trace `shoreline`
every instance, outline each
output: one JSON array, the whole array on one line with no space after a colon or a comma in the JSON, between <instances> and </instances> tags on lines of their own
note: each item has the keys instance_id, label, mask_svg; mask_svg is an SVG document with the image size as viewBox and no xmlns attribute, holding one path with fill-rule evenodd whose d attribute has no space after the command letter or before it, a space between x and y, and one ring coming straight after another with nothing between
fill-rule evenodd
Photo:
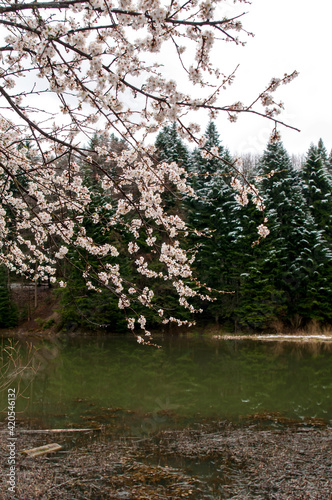
<instances>
[{"instance_id":1,"label":"shoreline","mask_svg":"<svg viewBox=\"0 0 332 500\"><path fill-rule=\"evenodd\" d=\"M214 335L211 337L215 340L245 340L268 341L277 341L300 342L298 341L306 342L310 342L314 341L321 342L332 342L332 335L314 334L305 334L300 333L296 334L268 334L238 335L227 335L229 334L222 335Z\"/></svg>"},{"instance_id":2,"label":"shoreline","mask_svg":"<svg viewBox=\"0 0 332 500\"><path fill-rule=\"evenodd\" d=\"M168 337L177 336L179 337L186 336L194 338L202 338L214 340L241 340L264 341L295 342L332 342L332 333L325 334L321 333L314 334L301 331L290 333L276 333L244 334L216 333L221 330L209 325L204 328L182 329L170 331L160 330L152 331L152 339L162 336ZM10 330L6 329L0 329L0 338L5 339L12 338L18 340L27 340L42 339L51 341L58 340L62 338L76 338L124 336L132 335L131 331L119 333L101 330L93 331L78 329L71 331L57 330L54 328L45 329L39 328L25 329L21 327L17 327Z\"/></svg>"}]
</instances>

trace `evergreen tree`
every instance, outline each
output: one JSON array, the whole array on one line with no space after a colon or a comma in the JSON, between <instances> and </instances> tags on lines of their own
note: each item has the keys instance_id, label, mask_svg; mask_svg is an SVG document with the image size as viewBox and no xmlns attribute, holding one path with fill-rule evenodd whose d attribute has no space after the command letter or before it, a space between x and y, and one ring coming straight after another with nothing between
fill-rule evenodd
<instances>
[{"instance_id":1,"label":"evergreen tree","mask_svg":"<svg viewBox=\"0 0 332 500\"><path fill-rule=\"evenodd\" d=\"M269 258L274 262L274 286L278 293L278 300L282 300L280 305L287 309L287 319L294 323L298 315L305 321L312 319L330 319L332 312L331 303L331 280L327 277L331 274L332 255L323 239L322 234L308 210L303 194L303 185L299 176L293 167L286 151L281 143L268 144L261 163L261 169L263 177L262 188L264 192L269 220L270 236L273 242L272 253ZM329 296L330 306L325 300ZM270 176L273 170L275 175Z\"/></svg>"},{"instance_id":2,"label":"evergreen tree","mask_svg":"<svg viewBox=\"0 0 332 500\"><path fill-rule=\"evenodd\" d=\"M92 268L102 261L103 265L114 264L111 257L101 259L93 256L82 249L78 250L71 248L68 253L70 264L64 265L63 270L67 284L66 288L60 288L58 293L60 294L62 323L65 328L80 327L92 330L103 326L106 330L123 331L127 328L124 316L117 306L118 299L114 293L114 287L103 286L100 293L92 289L87 288L85 279L83 277L84 270ZM103 222L94 223L88 213L82 223L87 235L100 244L112 243L112 233L105 231ZM102 222L113 212L107 207L110 202L108 198L100 193L95 184L95 193L89 206L90 214L94 209ZM98 277L95 275L95 281L91 280L93 285L98 287ZM94 179L89 178L84 181L94 183ZM124 256L122 262L124 267L127 263ZM129 279L128 270L126 270Z\"/></svg>"},{"instance_id":3,"label":"evergreen tree","mask_svg":"<svg viewBox=\"0 0 332 500\"><path fill-rule=\"evenodd\" d=\"M188 149L179 136L176 123L173 123L172 125L164 127L158 135L156 139L155 145L157 149L157 161L170 163L175 162L184 168L188 171L189 167L190 157ZM183 204L180 198L174 195L174 187L166 189L162 196L166 207L169 212L182 216L184 216L183 209Z\"/></svg>"},{"instance_id":4,"label":"evergreen tree","mask_svg":"<svg viewBox=\"0 0 332 500\"><path fill-rule=\"evenodd\" d=\"M257 208L250 199L249 204L241 208L240 217L240 224L242 228L242 238L237 246L235 254L238 254L237 265L239 275L238 302L234 312L236 324L242 328L246 327L252 330L268 328L285 314L285 309L282 298L282 292L278 290L276 285L277 267L277 257L274 242L270 235L256 243L258 238L257 228L262 222L262 213L257 210Z\"/></svg>"},{"instance_id":5,"label":"evergreen tree","mask_svg":"<svg viewBox=\"0 0 332 500\"><path fill-rule=\"evenodd\" d=\"M70 248L68 254L69 258L67 264L63 264L62 273L65 277L68 287L59 289L62 322L65 327L77 326L93 330L99 327L124 332L127 328L123 313L118 309L118 298L114 292L114 286L103 286L100 293L86 287L86 281L83 277L84 271L90 268L94 269L101 265L114 264L111 256L106 259L95 257L82 249ZM101 190L97 175L97 171L82 165L82 172L84 176L84 182L93 194L88 211L82 222L86 235L92 238L97 243L102 244L106 243L120 245L119 241L114 242L115 232L105 230L104 224L113 214L111 195L107 195ZM96 151L97 146L103 146L109 150L119 153L125 148L125 143L114 136L107 137L95 134L90 142L91 157L98 157L98 162L102 162L103 158ZM126 247L127 241L124 237L121 267L124 275L130 280L131 273L129 261L126 257ZM113 169L117 168L112 161L104 161L105 170L112 171L112 175L117 175ZM94 223L91 216L94 212L99 222ZM96 275L92 284L98 288L98 279ZM121 238L121 230L117 228L117 238Z\"/></svg>"},{"instance_id":6,"label":"evergreen tree","mask_svg":"<svg viewBox=\"0 0 332 500\"><path fill-rule=\"evenodd\" d=\"M241 229L238 225L238 214L241 209L231 188L226 183L222 171L220 175L216 174L206 183L205 187L195 191L199 199L192 203L188 215L190 226L204 235L197 238L193 235L193 243L200 245L195 264L196 271L201 282L214 289L229 293L216 295L217 300L209 304L205 307L207 313L218 322L232 319L233 311L237 301L238 275L238 268L235 253L235 247L239 238L241 238Z\"/></svg>"},{"instance_id":7,"label":"evergreen tree","mask_svg":"<svg viewBox=\"0 0 332 500\"><path fill-rule=\"evenodd\" d=\"M159 161L169 162L169 163L174 161L188 170L188 165L189 153L187 148L179 136L176 123L175 122L169 126L165 126L162 130L158 135L156 139L155 145L158 151L158 157Z\"/></svg>"},{"instance_id":8,"label":"evergreen tree","mask_svg":"<svg viewBox=\"0 0 332 500\"><path fill-rule=\"evenodd\" d=\"M8 328L16 326L18 322L18 310L16 306L12 301L10 295L10 291L8 285L8 271L3 267L5 266L0 266L0 328Z\"/></svg>"},{"instance_id":9,"label":"evergreen tree","mask_svg":"<svg viewBox=\"0 0 332 500\"><path fill-rule=\"evenodd\" d=\"M203 148L197 148L192 153L190 161L190 170L193 174L193 184L196 189L199 189L205 186L215 174L223 175L225 181L230 182L230 175L232 158L229 152L222 144L220 140L219 134L213 121L210 121L205 132L206 142L203 149L211 150L214 146L218 148L218 153L221 160L215 157L209 158L206 157L202 154Z\"/></svg>"},{"instance_id":10,"label":"evergreen tree","mask_svg":"<svg viewBox=\"0 0 332 500\"><path fill-rule=\"evenodd\" d=\"M332 182L332 149L329 155L328 153L322 139L320 138L318 142L317 149L317 151L322 161L323 167L325 168L327 176L331 184Z\"/></svg>"},{"instance_id":11,"label":"evergreen tree","mask_svg":"<svg viewBox=\"0 0 332 500\"><path fill-rule=\"evenodd\" d=\"M242 206L236 199L236 194L230 186L232 160L227 150L221 145L215 125L211 121L206 132L206 148L217 147L220 155L225 161L203 157L200 150L195 150L192 156L192 170L197 176L195 183L197 198L189 209L189 219L195 228L204 231L212 230L211 237L204 240L197 257L196 265L201 279L210 287L228 292L206 308L208 313L217 319L228 322L236 327L265 328L280 316L284 307L276 299L280 294L271 275L275 274L274 259L270 260L273 252L271 240L263 240L260 245L252 245L258 239L257 228L262 222L262 215L250 199L248 205Z\"/></svg>"},{"instance_id":12,"label":"evergreen tree","mask_svg":"<svg viewBox=\"0 0 332 500\"><path fill-rule=\"evenodd\" d=\"M322 163L324 167L327 165L328 159L328 154L322 139L321 137L318 142L317 152L321 159Z\"/></svg>"},{"instance_id":13,"label":"evergreen tree","mask_svg":"<svg viewBox=\"0 0 332 500\"><path fill-rule=\"evenodd\" d=\"M311 145L307 154L305 164L302 171L302 176L304 183L303 189L305 200L318 228L324 232L327 238L331 241L332 237L332 185L328 177L324 164L324 157L327 158L327 154L326 156L321 153L322 149L321 144L317 147Z\"/></svg>"},{"instance_id":14,"label":"evergreen tree","mask_svg":"<svg viewBox=\"0 0 332 500\"><path fill-rule=\"evenodd\" d=\"M326 166L327 172L330 182L332 182L332 150L331 150L327 160L327 162Z\"/></svg>"},{"instance_id":15,"label":"evergreen tree","mask_svg":"<svg viewBox=\"0 0 332 500\"><path fill-rule=\"evenodd\" d=\"M235 194L230 185L230 177L228 173L228 166L231 162L231 158L228 152L222 145L214 123L210 122L205 133L207 141L204 147L209 150L213 147L217 147L219 154L226 162L216 158L206 158L201 149L197 149L192 153L190 169L193 174L193 186L195 190L196 198L187 200L186 206L189 225L195 230L203 234L203 236L197 236L193 233L191 240L192 245L199 245L199 249L195 263L196 272L201 282L213 289L230 293L214 295L217 300L206 305L203 318L213 318L217 321L233 320L233 313L237 298L236 293L238 278L234 257L234 245L242 230L238 226L238 214L241 208L235 199Z\"/></svg>"}]
</instances>

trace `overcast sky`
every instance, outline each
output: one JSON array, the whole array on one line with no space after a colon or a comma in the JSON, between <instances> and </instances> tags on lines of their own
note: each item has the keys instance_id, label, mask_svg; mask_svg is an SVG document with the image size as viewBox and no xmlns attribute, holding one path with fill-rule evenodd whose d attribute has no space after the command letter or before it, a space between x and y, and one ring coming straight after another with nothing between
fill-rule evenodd
<instances>
[{"instance_id":1,"label":"overcast sky","mask_svg":"<svg viewBox=\"0 0 332 500\"><path fill-rule=\"evenodd\" d=\"M301 74L292 82L278 89L276 94L285 103L285 110L279 119L301 129L300 133L281 127L282 139L289 153L306 153L311 142L317 143L321 136L329 152L332 146L332 65L330 56L332 48L332 0L252 0L252 5L239 4L237 10L249 12L243 19L243 25L246 29L255 33L255 38L248 38L246 47L229 47L233 44L226 45L225 54L220 53L220 57L224 58L224 62L231 70L240 62L236 80L231 90L238 99L246 103L269 83L272 76L282 77L285 72L290 73L296 70ZM264 150L273 125L253 116L241 116L236 124L231 124L226 119L218 118L216 122L224 145L228 147L232 153L242 153L246 152L259 153ZM226 4L230 9L233 2L229 0Z\"/></svg>"},{"instance_id":2,"label":"overcast sky","mask_svg":"<svg viewBox=\"0 0 332 500\"><path fill-rule=\"evenodd\" d=\"M290 154L306 154L311 142L316 144L321 137L329 153L332 148L332 67L331 59L332 43L332 0L252 0L252 5L239 3L234 6L233 0L226 0L221 3L222 15L230 15L247 11L242 20L244 28L256 34L254 38L241 34L241 39L247 42L245 47L222 43L216 44L215 65L220 67L223 73L229 74L240 64L235 81L221 103L227 105L239 100L246 104L250 103L269 83L272 77L283 77L284 73L291 73L296 69L300 75L288 85L280 87L275 95L285 103L285 111L279 116L280 120L300 129L301 133L280 127L283 142ZM233 124L228 121L226 115L217 118L216 122L222 141L232 154L261 153L265 148L273 127L273 123L253 115L240 115L238 122ZM204 115L198 119L204 131L208 118ZM177 73L174 65L172 77Z\"/></svg>"}]
</instances>

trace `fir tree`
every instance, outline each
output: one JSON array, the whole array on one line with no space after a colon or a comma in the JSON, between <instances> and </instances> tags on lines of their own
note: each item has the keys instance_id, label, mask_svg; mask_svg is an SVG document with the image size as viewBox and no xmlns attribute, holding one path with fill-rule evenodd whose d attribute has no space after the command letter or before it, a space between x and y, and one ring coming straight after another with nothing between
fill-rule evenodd
<instances>
[{"instance_id":1,"label":"fir tree","mask_svg":"<svg viewBox=\"0 0 332 500\"><path fill-rule=\"evenodd\" d=\"M198 148L194 150L191 156L191 162L190 169L193 173L193 184L197 190L206 185L206 183L210 181L212 176L217 173L223 173L224 179L229 181L230 178L229 173L231 169L231 165L232 160L229 152L222 144L214 122L210 121L205 132L206 142L203 149L211 150L212 147L217 147L219 156L221 159L213 157L214 158L207 158L202 155L202 148Z\"/></svg>"},{"instance_id":2,"label":"fir tree","mask_svg":"<svg viewBox=\"0 0 332 500\"><path fill-rule=\"evenodd\" d=\"M332 255L323 239L322 234L308 210L303 194L303 185L299 176L293 167L286 151L281 143L269 144L262 158L261 167L263 178L262 182L269 220L270 236L273 242L271 258L275 264L274 271L274 285L283 302L281 305L287 308L287 317L292 323L299 314L305 322L310 319L327 319L331 317L331 306L327 306L326 299L323 304L319 305L322 295L331 299L331 289L330 282L327 276L331 273ZM273 170L275 175L270 176Z\"/></svg>"},{"instance_id":3,"label":"fir tree","mask_svg":"<svg viewBox=\"0 0 332 500\"><path fill-rule=\"evenodd\" d=\"M16 305L12 301L10 295L10 291L8 285L8 271L2 266L0 266L0 328L4 328L13 327L17 325L18 321L18 310Z\"/></svg>"},{"instance_id":4,"label":"fir tree","mask_svg":"<svg viewBox=\"0 0 332 500\"><path fill-rule=\"evenodd\" d=\"M175 122L169 126L165 126L162 130L158 135L156 139L155 145L158 151L158 157L159 161L171 162L175 161L180 165L187 169L188 165L189 153L187 148L179 136L176 123Z\"/></svg>"},{"instance_id":5,"label":"fir tree","mask_svg":"<svg viewBox=\"0 0 332 500\"><path fill-rule=\"evenodd\" d=\"M236 322L241 328L246 327L252 330L263 329L270 327L276 321L285 314L284 302L282 299L283 292L278 289L276 284L277 268L277 256L273 241L270 234L265 239L261 239L257 245L257 228L262 222L262 213L258 211L256 207L250 199L248 205L241 207L240 218L240 223L242 230L242 238L238 243L235 253L239 277L238 298L238 302L234 312Z\"/></svg>"},{"instance_id":6,"label":"fir tree","mask_svg":"<svg viewBox=\"0 0 332 500\"><path fill-rule=\"evenodd\" d=\"M327 172L330 182L332 182L332 150L331 150L327 160L327 162L326 166Z\"/></svg>"},{"instance_id":7,"label":"fir tree","mask_svg":"<svg viewBox=\"0 0 332 500\"><path fill-rule=\"evenodd\" d=\"M228 173L228 166L231 162L231 158L228 152L222 145L214 123L210 122L205 133L207 141L204 147L209 150L216 146L222 159L204 157L201 149L197 149L192 153L190 170L194 174L192 178L195 191L196 198L188 200L186 205L189 223L192 228L202 233L202 237L192 236L192 245L199 244L199 251L196 258L195 266L201 282L213 289L229 292L225 294L216 294L217 301L208 304L205 308L205 318L213 318L217 321L231 320L237 299L237 273L234 266L234 242L241 231L237 226L238 212L242 209L235 199L235 194L230 185L230 177Z\"/></svg>"},{"instance_id":8,"label":"fir tree","mask_svg":"<svg viewBox=\"0 0 332 500\"><path fill-rule=\"evenodd\" d=\"M170 163L175 162L187 170L189 170L190 157L188 149L179 136L176 123L173 123L172 125L164 127L157 137L155 144L157 151L157 161ZM177 214L178 215L184 216L183 211L183 203L177 196L173 196L173 188L166 189L162 196L166 207L169 211Z\"/></svg>"},{"instance_id":9,"label":"fir tree","mask_svg":"<svg viewBox=\"0 0 332 500\"><path fill-rule=\"evenodd\" d=\"M58 292L60 296L62 324L66 328L81 327L93 330L100 327L118 332L126 329L125 319L117 306L118 299L114 293L114 287L103 287L100 293L87 288L83 274L84 270L97 264L100 258L92 256L83 250L70 249L68 254L70 258L67 264L63 266L62 272L65 276L67 284L66 288L60 288ZM91 216L87 215L82 222L87 236L91 237L100 244L110 243L114 244L112 233L104 231L104 223L93 223ZM94 186L95 192L90 204L90 211L95 209L102 220L112 213L112 209L105 208L111 201L98 191L97 185ZM124 268L127 263L124 256L122 262L122 269L130 278L130 273ZM111 256L102 261L104 266L108 264L114 264ZM94 179L89 176L84 182L94 184ZM98 287L99 283L98 276L95 276L94 286Z\"/></svg>"},{"instance_id":10,"label":"fir tree","mask_svg":"<svg viewBox=\"0 0 332 500\"><path fill-rule=\"evenodd\" d=\"M311 145L306 157L306 162L302 171L302 177L304 181L303 191L306 202L318 228L322 230L330 241L332 237L332 185L328 177L323 158L327 158L328 157L322 154L322 146L320 145L317 147Z\"/></svg>"},{"instance_id":11,"label":"fir tree","mask_svg":"<svg viewBox=\"0 0 332 500\"><path fill-rule=\"evenodd\" d=\"M317 152L321 159L323 165L326 166L328 161L328 154L322 139L321 137L318 142Z\"/></svg>"}]
</instances>

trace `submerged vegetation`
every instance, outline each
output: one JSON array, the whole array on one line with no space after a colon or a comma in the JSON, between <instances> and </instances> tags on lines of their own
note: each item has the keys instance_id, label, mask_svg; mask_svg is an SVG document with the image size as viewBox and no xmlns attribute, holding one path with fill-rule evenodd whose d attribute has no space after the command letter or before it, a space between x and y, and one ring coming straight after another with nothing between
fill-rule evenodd
<instances>
[{"instance_id":1,"label":"submerged vegetation","mask_svg":"<svg viewBox=\"0 0 332 500\"><path fill-rule=\"evenodd\" d=\"M300 427L286 425L278 430L268 429L256 425L249 428L234 426L224 422L218 422L183 430L161 432L142 440L113 438L107 435L107 427L98 439L91 440L91 436L74 440L61 436L61 443L67 442L65 453L34 459L18 456L17 488L16 499L56 500L60 497L64 500L80 499L169 500L185 498L194 500L213 499L226 500L233 497L242 500L250 498L269 500L327 500L331 492L330 449L331 444L329 431L319 426L312 426L310 432ZM18 447L43 443L45 439L22 434L18 438Z\"/></svg>"}]
</instances>

